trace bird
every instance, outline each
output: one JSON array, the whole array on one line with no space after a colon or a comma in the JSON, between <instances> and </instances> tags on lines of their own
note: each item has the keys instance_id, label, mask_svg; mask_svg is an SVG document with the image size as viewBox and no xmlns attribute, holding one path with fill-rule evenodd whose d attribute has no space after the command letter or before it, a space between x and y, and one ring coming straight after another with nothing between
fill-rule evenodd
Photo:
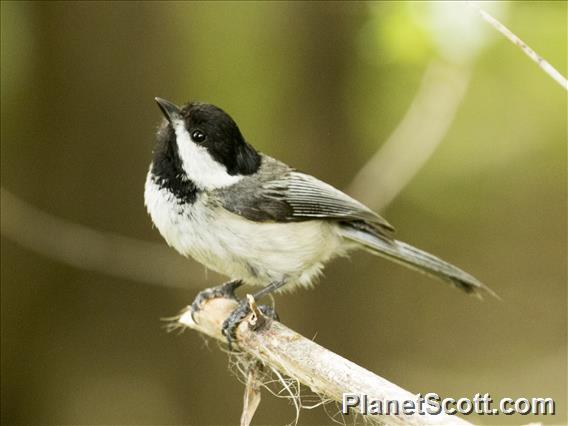
<instances>
[{"instance_id":1,"label":"bird","mask_svg":"<svg viewBox=\"0 0 568 426\"><path fill-rule=\"evenodd\" d=\"M483 291L495 293L470 274L435 256L396 239L394 227L373 210L329 184L256 150L244 137L235 121L221 108L208 103L190 102L181 107L157 96L156 101L164 116L157 130L153 156L146 178L144 193L145 205L153 223L168 244L184 256L192 258L214 271L228 277L231 281L222 286L200 292L193 305L196 310L204 300L222 293L234 295L233 290L244 283L262 288L252 295L256 299L281 290L311 286L321 274L326 262L357 249L362 249L446 282L470 294L479 295ZM230 344L238 324L248 313L248 305L243 300L223 325L223 331Z\"/></svg>"}]
</instances>

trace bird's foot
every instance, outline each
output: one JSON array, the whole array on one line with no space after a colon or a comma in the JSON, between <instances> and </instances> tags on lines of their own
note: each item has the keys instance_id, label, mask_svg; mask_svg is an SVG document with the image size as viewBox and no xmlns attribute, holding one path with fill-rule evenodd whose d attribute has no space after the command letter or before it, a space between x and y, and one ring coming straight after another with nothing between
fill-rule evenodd
<instances>
[{"instance_id":1,"label":"bird's foot","mask_svg":"<svg viewBox=\"0 0 568 426\"><path fill-rule=\"evenodd\" d=\"M272 307L265 305L256 305L254 298L248 294L247 299L241 300L235 309L223 323L222 328L222 333L226 338L230 350L232 350L232 345L236 338L236 330L240 323L253 311L256 316L254 323L249 324L254 331L259 329L266 323L265 319L267 318L279 320L278 315Z\"/></svg>"},{"instance_id":2,"label":"bird's foot","mask_svg":"<svg viewBox=\"0 0 568 426\"><path fill-rule=\"evenodd\" d=\"M235 294L235 290L244 284L241 280L233 280L218 286L206 289L198 293L191 306L191 315L194 322L198 322L195 319L195 313L199 312L206 301L217 298L227 298L237 300Z\"/></svg>"}]
</instances>

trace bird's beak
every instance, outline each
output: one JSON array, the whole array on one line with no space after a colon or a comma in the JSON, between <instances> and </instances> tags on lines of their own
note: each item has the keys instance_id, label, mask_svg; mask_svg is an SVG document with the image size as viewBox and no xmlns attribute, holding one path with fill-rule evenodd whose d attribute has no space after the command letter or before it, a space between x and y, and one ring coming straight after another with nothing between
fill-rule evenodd
<instances>
[{"instance_id":1,"label":"bird's beak","mask_svg":"<svg viewBox=\"0 0 568 426\"><path fill-rule=\"evenodd\" d=\"M155 96L155 100L158 104L162 112L167 119L171 123L177 119L181 119L181 115L179 107L172 103L164 99Z\"/></svg>"}]
</instances>

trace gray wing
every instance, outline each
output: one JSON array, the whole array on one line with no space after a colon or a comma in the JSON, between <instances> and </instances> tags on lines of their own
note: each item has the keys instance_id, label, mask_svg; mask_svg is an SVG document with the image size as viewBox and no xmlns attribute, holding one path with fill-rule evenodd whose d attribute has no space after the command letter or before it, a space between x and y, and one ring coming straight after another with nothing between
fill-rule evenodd
<instances>
[{"instance_id":1,"label":"gray wing","mask_svg":"<svg viewBox=\"0 0 568 426\"><path fill-rule=\"evenodd\" d=\"M298 172L272 158L264 156L261 170L253 177L246 177L233 186L221 190L223 196L219 197L224 208L254 221L273 221L280 222L303 221L313 219L332 220L344 223L359 229L365 230L384 238L390 239L394 233L394 229L387 221L364 205L335 188L309 175Z\"/></svg>"}]
</instances>

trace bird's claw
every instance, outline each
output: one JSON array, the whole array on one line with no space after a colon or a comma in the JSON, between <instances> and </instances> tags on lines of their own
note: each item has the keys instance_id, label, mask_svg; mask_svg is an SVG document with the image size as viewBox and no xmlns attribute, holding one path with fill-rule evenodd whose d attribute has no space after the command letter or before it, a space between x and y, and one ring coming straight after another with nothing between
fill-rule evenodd
<instances>
[{"instance_id":1,"label":"bird's claw","mask_svg":"<svg viewBox=\"0 0 568 426\"><path fill-rule=\"evenodd\" d=\"M195 313L199 312L206 301L217 298L227 298L237 300L235 294L235 290L244 283L240 280L233 280L218 286L206 289L198 293L198 294L191 305L191 316L194 322L197 322L195 318Z\"/></svg>"},{"instance_id":2,"label":"bird's claw","mask_svg":"<svg viewBox=\"0 0 568 426\"><path fill-rule=\"evenodd\" d=\"M256 305L254 302L254 298L251 297L246 300L241 300L237 306L223 323L222 328L222 333L227 340L229 350L233 350L233 343L236 339L236 330L239 325L251 312L251 304L254 310L259 312L263 318L269 318L277 320L280 318L272 307L265 305ZM265 322L257 318L254 328L257 331ZM259 316L257 312L254 313Z\"/></svg>"}]
</instances>

